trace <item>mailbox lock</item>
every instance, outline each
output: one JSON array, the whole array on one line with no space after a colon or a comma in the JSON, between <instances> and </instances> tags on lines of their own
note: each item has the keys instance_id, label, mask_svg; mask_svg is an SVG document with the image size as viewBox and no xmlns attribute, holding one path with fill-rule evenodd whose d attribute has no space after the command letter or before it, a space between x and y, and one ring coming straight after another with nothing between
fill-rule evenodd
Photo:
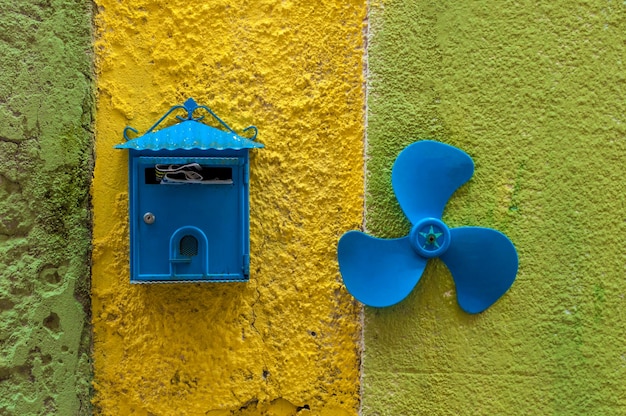
<instances>
[{"instance_id":1,"label":"mailbox lock","mask_svg":"<svg viewBox=\"0 0 626 416\"><path fill-rule=\"evenodd\" d=\"M153 213L149 212L148 212L144 214L143 219L146 224L151 224L155 222L155 217Z\"/></svg>"}]
</instances>

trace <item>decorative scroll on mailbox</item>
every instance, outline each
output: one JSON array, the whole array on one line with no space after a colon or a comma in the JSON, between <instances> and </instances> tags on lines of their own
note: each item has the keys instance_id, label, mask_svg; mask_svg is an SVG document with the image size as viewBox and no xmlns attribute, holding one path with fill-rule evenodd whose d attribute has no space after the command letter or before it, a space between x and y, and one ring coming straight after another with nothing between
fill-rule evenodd
<instances>
[{"instance_id":1,"label":"decorative scroll on mailbox","mask_svg":"<svg viewBox=\"0 0 626 416\"><path fill-rule=\"evenodd\" d=\"M257 127L249 126L242 132L253 131L251 138L240 136L206 106L200 106L190 97L183 105L174 106L143 135L133 139L128 138L129 131L138 132L130 126L124 129L125 143L114 146L129 151L130 283L197 282L226 282L247 281L249 277L249 149L265 147L256 141ZM186 111L186 117L176 116L179 123L154 131L170 114L180 110ZM198 115L202 110L210 115L219 129L202 123L205 115Z\"/></svg>"}]
</instances>

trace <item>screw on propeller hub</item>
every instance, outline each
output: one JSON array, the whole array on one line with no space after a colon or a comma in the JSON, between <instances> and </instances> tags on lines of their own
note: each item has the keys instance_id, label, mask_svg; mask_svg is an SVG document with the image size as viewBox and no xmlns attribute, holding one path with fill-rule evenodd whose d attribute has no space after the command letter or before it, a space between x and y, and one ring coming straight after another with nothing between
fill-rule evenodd
<instances>
[{"instance_id":1,"label":"screw on propeller hub","mask_svg":"<svg viewBox=\"0 0 626 416\"><path fill-rule=\"evenodd\" d=\"M435 218L425 218L413 226L409 236L413 248L420 256L427 258L437 257L445 253L450 244L450 232L448 228L442 221Z\"/></svg>"}]
</instances>

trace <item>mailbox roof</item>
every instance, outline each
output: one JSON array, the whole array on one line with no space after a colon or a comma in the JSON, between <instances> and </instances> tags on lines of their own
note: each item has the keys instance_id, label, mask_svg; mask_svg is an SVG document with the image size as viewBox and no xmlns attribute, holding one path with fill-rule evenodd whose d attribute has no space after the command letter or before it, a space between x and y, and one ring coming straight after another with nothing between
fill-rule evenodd
<instances>
[{"instance_id":1,"label":"mailbox roof","mask_svg":"<svg viewBox=\"0 0 626 416\"><path fill-rule=\"evenodd\" d=\"M221 150L232 149L234 150L256 148L264 148L263 144L240 136L236 134L212 127L194 120L186 120L179 123L160 130L155 132L151 132L144 135L121 144L116 145L115 148L122 149L147 150L189 150L193 149L204 150Z\"/></svg>"}]
</instances>

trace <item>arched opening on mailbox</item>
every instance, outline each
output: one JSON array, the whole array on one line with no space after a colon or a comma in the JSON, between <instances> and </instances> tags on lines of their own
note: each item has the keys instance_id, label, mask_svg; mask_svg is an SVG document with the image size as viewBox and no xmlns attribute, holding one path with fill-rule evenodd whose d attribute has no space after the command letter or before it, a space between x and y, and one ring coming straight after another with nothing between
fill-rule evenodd
<instances>
[{"instance_id":1,"label":"arched opening on mailbox","mask_svg":"<svg viewBox=\"0 0 626 416\"><path fill-rule=\"evenodd\" d=\"M174 277L179 277L185 279L208 277L209 273L209 253L208 240L203 231L196 227L190 226L178 228L173 234L170 239L170 256L171 272Z\"/></svg>"}]
</instances>

